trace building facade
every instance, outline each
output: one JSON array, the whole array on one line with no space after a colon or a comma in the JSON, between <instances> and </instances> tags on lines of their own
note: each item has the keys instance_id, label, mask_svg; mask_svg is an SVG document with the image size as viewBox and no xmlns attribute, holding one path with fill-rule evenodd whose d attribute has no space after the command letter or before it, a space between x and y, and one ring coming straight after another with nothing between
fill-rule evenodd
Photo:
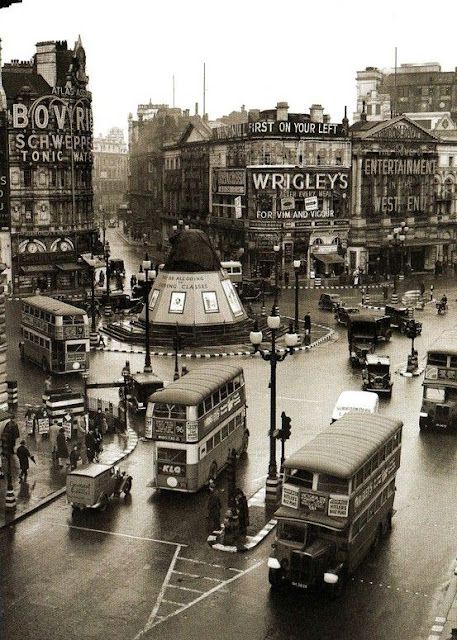
<instances>
[{"instance_id":1,"label":"building facade","mask_svg":"<svg viewBox=\"0 0 457 640\"><path fill-rule=\"evenodd\" d=\"M433 134L424 129L404 115L382 122L369 122L365 118L351 126L352 148L352 201L348 252L350 269L359 269L368 274L383 274L398 271L400 261L405 270L418 272L435 269L437 264L449 264L455 260L457 222L455 212L455 196L449 180L449 171L444 167L440 167L440 158L444 157L444 144ZM394 247L388 237L403 221L408 228L403 246ZM455 176L452 170L452 186L455 182Z\"/></svg>"},{"instance_id":2,"label":"building facade","mask_svg":"<svg viewBox=\"0 0 457 640\"><path fill-rule=\"evenodd\" d=\"M189 110L183 111L179 108L171 108L167 105L159 104L150 104L138 105L136 121L130 113L129 120L129 144L128 213L125 217L124 229L136 240L149 240L160 248L161 242L161 220L163 213L163 185L164 147L168 144L177 142L188 125L194 117L189 115ZM201 120L197 115L194 119Z\"/></svg>"},{"instance_id":3,"label":"building facade","mask_svg":"<svg viewBox=\"0 0 457 640\"><path fill-rule=\"evenodd\" d=\"M73 49L69 49L66 42L41 42L36 45L36 52L31 61L21 62L14 60L3 66L1 82L7 102L7 118L9 198L8 209L0 227L11 234L10 255L4 261L11 269L9 275L15 293L29 293L39 288L42 292L78 290L82 283L82 267L78 262L79 254L89 251L96 235L93 212L92 169L92 126L91 95L87 88L86 54L79 38Z\"/></svg>"},{"instance_id":4,"label":"building facade","mask_svg":"<svg viewBox=\"0 0 457 640\"><path fill-rule=\"evenodd\" d=\"M291 114L287 103L278 103L275 109L263 111L251 110L246 121L226 126L216 123L190 124L179 143L165 151L168 162L164 168L164 221L169 223L179 217L186 223L199 226L208 232L223 259L242 258L246 272L266 276L272 274L275 258L272 246L281 245L282 271L291 271L293 259L301 259L305 271L325 274L340 273L344 267L344 255L348 237L351 155L347 120L337 124L331 123L320 105L312 105L309 114ZM174 195L169 198L168 191L172 183ZM165 223L164 235L170 232Z\"/></svg>"},{"instance_id":5,"label":"building facade","mask_svg":"<svg viewBox=\"0 0 457 640\"><path fill-rule=\"evenodd\" d=\"M126 203L128 187L128 150L122 129L113 126L106 136L100 135L94 138L93 163L94 212L100 227L108 221L117 218L120 206Z\"/></svg>"}]
</instances>

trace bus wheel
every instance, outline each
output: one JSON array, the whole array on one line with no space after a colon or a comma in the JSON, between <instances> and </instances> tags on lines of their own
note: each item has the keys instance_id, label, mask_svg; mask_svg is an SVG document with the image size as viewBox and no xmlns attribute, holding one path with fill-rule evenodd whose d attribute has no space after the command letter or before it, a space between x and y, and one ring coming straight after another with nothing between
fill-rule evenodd
<instances>
[{"instance_id":1,"label":"bus wheel","mask_svg":"<svg viewBox=\"0 0 457 640\"><path fill-rule=\"evenodd\" d=\"M104 494L101 499L100 504L100 511L105 511L107 507L109 502L109 498Z\"/></svg>"},{"instance_id":2,"label":"bus wheel","mask_svg":"<svg viewBox=\"0 0 457 640\"><path fill-rule=\"evenodd\" d=\"M208 480L216 480L218 471L217 463L214 461L213 461L210 467L209 476Z\"/></svg>"},{"instance_id":3,"label":"bus wheel","mask_svg":"<svg viewBox=\"0 0 457 640\"><path fill-rule=\"evenodd\" d=\"M380 544L382 536L382 524L380 524L377 528L375 536L372 543L371 550L375 553L380 545Z\"/></svg>"},{"instance_id":4,"label":"bus wheel","mask_svg":"<svg viewBox=\"0 0 457 640\"><path fill-rule=\"evenodd\" d=\"M273 569L269 569L268 577L270 585L273 590L278 590L282 585L281 569Z\"/></svg>"},{"instance_id":5,"label":"bus wheel","mask_svg":"<svg viewBox=\"0 0 457 640\"><path fill-rule=\"evenodd\" d=\"M247 453L248 446L249 442L249 435L248 431L245 431L243 435L242 443L240 451L240 455L246 455Z\"/></svg>"}]
</instances>

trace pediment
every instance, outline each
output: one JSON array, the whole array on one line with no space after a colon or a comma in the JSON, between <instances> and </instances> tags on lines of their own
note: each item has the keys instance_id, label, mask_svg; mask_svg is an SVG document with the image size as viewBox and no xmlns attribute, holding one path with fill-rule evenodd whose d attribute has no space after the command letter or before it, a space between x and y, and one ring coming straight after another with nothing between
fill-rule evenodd
<instances>
[{"instance_id":1,"label":"pediment","mask_svg":"<svg viewBox=\"0 0 457 640\"><path fill-rule=\"evenodd\" d=\"M446 132L454 130L457 128L456 124L452 118L448 114L444 114L438 121L434 129L434 131Z\"/></svg>"},{"instance_id":2,"label":"pediment","mask_svg":"<svg viewBox=\"0 0 457 640\"><path fill-rule=\"evenodd\" d=\"M390 120L381 122L376 126L372 128L360 137L381 140L409 142L437 142L437 137L407 117L405 116L398 116Z\"/></svg>"}]
</instances>

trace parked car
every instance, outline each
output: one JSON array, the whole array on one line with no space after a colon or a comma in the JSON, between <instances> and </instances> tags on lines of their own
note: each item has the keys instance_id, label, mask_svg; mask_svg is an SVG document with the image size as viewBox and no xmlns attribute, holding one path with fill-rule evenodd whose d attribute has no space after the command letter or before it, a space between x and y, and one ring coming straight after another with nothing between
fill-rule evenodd
<instances>
[{"instance_id":1,"label":"parked car","mask_svg":"<svg viewBox=\"0 0 457 640\"><path fill-rule=\"evenodd\" d=\"M342 303L341 298L339 294L335 294L321 293L318 304L318 308L322 310L331 311L335 311L336 307Z\"/></svg>"},{"instance_id":2,"label":"parked car","mask_svg":"<svg viewBox=\"0 0 457 640\"><path fill-rule=\"evenodd\" d=\"M349 322L349 317L355 314L360 313L360 307L350 306L343 305L345 304L336 307L334 316L338 323L347 326Z\"/></svg>"},{"instance_id":3,"label":"parked car","mask_svg":"<svg viewBox=\"0 0 457 640\"><path fill-rule=\"evenodd\" d=\"M376 354L367 354L366 359L365 367L362 373L362 377L363 381L362 388L365 391L371 391L380 394L385 394L391 397L393 382L391 381L390 368L390 360L388 356L383 356Z\"/></svg>"},{"instance_id":4,"label":"parked car","mask_svg":"<svg viewBox=\"0 0 457 640\"><path fill-rule=\"evenodd\" d=\"M364 367L367 354L374 353L376 345L382 340L386 341L390 340L392 333L390 326L390 317L377 314L371 314L366 312L349 316L348 333L348 342L350 359L353 366L359 365Z\"/></svg>"},{"instance_id":5,"label":"parked car","mask_svg":"<svg viewBox=\"0 0 457 640\"><path fill-rule=\"evenodd\" d=\"M257 300L261 298L262 294L261 289L255 281L245 280L238 284L237 290L239 297L242 302L252 302Z\"/></svg>"},{"instance_id":6,"label":"parked car","mask_svg":"<svg viewBox=\"0 0 457 640\"><path fill-rule=\"evenodd\" d=\"M111 292L109 298L110 303L114 312L120 312L131 309L137 305L141 301L132 297L125 293L117 292ZM102 305L107 304L108 298L105 291L98 299Z\"/></svg>"},{"instance_id":7,"label":"parked car","mask_svg":"<svg viewBox=\"0 0 457 640\"><path fill-rule=\"evenodd\" d=\"M385 305L385 314L389 316L391 320L391 327L399 329L402 334L405 334L409 323L414 322L416 330L416 335L420 335L422 330L422 323L410 317L410 312L408 307L401 305Z\"/></svg>"},{"instance_id":8,"label":"parked car","mask_svg":"<svg viewBox=\"0 0 457 640\"><path fill-rule=\"evenodd\" d=\"M366 413L377 413L379 408L379 399L377 394L368 391L346 390L341 393L334 407L331 422L333 423L347 413L351 412Z\"/></svg>"}]
</instances>

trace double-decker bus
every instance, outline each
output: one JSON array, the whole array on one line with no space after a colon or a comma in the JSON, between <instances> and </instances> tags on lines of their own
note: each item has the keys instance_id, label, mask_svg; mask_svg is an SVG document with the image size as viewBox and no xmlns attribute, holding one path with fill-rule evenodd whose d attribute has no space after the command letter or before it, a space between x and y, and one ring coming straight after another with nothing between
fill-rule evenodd
<instances>
[{"instance_id":1,"label":"double-decker bus","mask_svg":"<svg viewBox=\"0 0 457 640\"><path fill-rule=\"evenodd\" d=\"M284 464L284 480L281 505L275 515L278 522L275 542L268 563L270 584L274 587L287 583L306 588L323 584L337 592L341 591L348 575L352 573L370 550L378 545L382 536L390 530L393 511L396 472L400 464L402 421L374 414L362 414L349 412L328 427L287 459Z\"/></svg>"},{"instance_id":2,"label":"double-decker bus","mask_svg":"<svg viewBox=\"0 0 457 640\"><path fill-rule=\"evenodd\" d=\"M426 363L423 385L423 397L419 420L419 426L422 431L434 427L441 429L457 428L457 330L449 330L444 332L430 347L427 352Z\"/></svg>"},{"instance_id":3,"label":"double-decker bus","mask_svg":"<svg viewBox=\"0 0 457 640\"><path fill-rule=\"evenodd\" d=\"M149 398L147 410L145 436L153 439L153 487L185 492L194 492L216 477L227 463L229 454L234 450L240 455L248 449L249 432L246 426L246 405L244 376L242 367L225 364L214 364L195 368L164 388L153 393Z\"/></svg>"},{"instance_id":4,"label":"double-decker bus","mask_svg":"<svg viewBox=\"0 0 457 640\"><path fill-rule=\"evenodd\" d=\"M21 349L21 356L41 366L43 370L58 374L87 370L89 366L89 324L86 312L82 309L47 296L38 295L23 299L22 304L21 332L22 336Z\"/></svg>"}]
</instances>

